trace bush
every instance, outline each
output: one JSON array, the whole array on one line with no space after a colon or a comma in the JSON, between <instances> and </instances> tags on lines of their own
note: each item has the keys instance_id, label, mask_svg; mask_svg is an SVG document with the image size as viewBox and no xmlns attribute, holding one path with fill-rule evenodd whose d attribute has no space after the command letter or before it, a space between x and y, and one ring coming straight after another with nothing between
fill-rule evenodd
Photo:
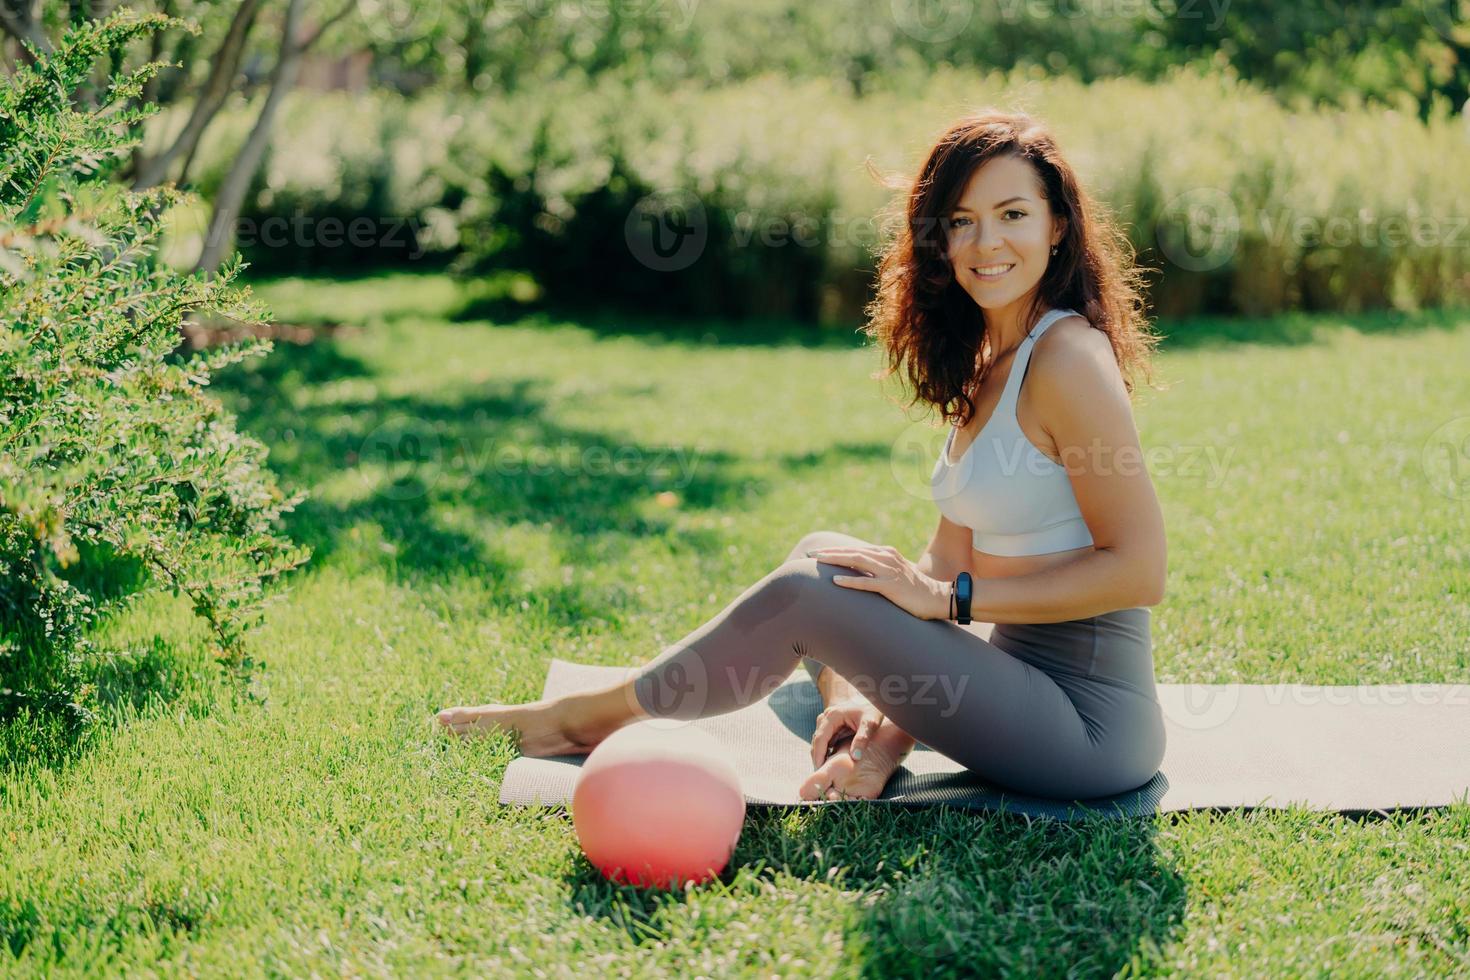
<instances>
[{"instance_id":1,"label":"bush","mask_svg":"<svg viewBox=\"0 0 1470 980\"><path fill-rule=\"evenodd\" d=\"M862 314L890 193L864 171L867 157L888 172L911 173L928 142L965 108L991 104L1026 108L1048 122L1096 196L1118 214L1143 262L1160 270L1152 294L1157 314L1230 313L1268 315L1291 309L1421 308L1470 301L1470 188L1461 174L1467 139L1466 116L1437 111L1426 120L1380 107L1287 109L1261 89L1229 77L1181 71L1156 84L1123 78L1091 83L942 69L921 85L854 96L841 81L763 77L715 88L666 91L639 80L620 87L571 78L496 100L438 93L417 99L296 94L279 121L277 147L251 215L363 214L381 225L391 215L414 222L439 249L458 243L460 267L474 274L502 268L523 268L553 300L682 313L774 315L850 323ZM671 228L693 212L703 224L705 243L696 261L668 270L635 257L637 223L672 206ZM218 128L202 150L201 186L206 192L245 130L233 120ZM402 254L383 253L379 260L402 265Z\"/></svg>"},{"instance_id":2,"label":"bush","mask_svg":"<svg viewBox=\"0 0 1470 980\"><path fill-rule=\"evenodd\" d=\"M249 342L185 359L175 356L185 318L206 311L258 324L266 313L232 282L239 268L238 255L213 279L181 275L153 262L165 211L183 198L170 187L135 194L108 180L149 107L130 108L156 64L114 78L94 109L77 111L70 98L95 64L145 32L178 23L160 15L141 17L126 13L70 30L53 54L17 71L0 93L0 645L0 716L61 717L74 735L93 715L93 696L81 682L89 627L101 613L159 587L187 597L209 626L216 658L235 677L247 677L254 666L243 640L262 607L264 582L305 561L308 553L272 532L274 522L302 498L285 496L264 464L265 447L236 431L233 417L205 391L213 369L268 350L265 342Z\"/></svg>"}]
</instances>

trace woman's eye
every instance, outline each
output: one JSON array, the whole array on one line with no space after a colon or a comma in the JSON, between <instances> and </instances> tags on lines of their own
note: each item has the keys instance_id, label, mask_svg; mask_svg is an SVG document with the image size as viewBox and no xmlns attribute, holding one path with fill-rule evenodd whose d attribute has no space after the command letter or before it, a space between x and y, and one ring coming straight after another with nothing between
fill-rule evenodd
<instances>
[{"instance_id":1,"label":"woman's eye","mask_svg":"<svg viewBox=\"0 0 1470 980\"><path fill-rule=\"evenodd\" d=\"M1025 212L1013 209L1006 211L1005 216L1015 215L1017 220L1026 216Z\"/></svg>"},{"instance_id":2,"label":"woman's eye","mask_svg":"<svg viewBox=\"0 0 1470 980\"><path fill-rule=\"evenodd\" d=\"M960 226L964 222L968 221L968 219L961 217L956 217L952 219L952 224L955 226Z\"/></svg>"}]
</instances>

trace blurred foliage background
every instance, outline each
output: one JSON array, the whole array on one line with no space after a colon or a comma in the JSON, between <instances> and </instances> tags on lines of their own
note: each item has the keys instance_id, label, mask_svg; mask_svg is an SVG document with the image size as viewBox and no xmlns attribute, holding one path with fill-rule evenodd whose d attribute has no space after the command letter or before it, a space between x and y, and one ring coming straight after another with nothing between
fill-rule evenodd
<instances>
[{"instance_id":1,"label":"blurred foliage background","mask_svg":"<svg viewBox=\"0 0 1470 980\"><path fill-rule=\"evenodd\" d=\"M849 327L860 320L892 191L868 172L907 176L936 132L966 109L989 105L1026 109L1049 121L1095 192L1122 219L1151 278L1155 314L1267 314L1288 310L1418 309L1464 302L1470 294L1470 122L1470 2L1237 4L1224 0L833 0L813 5L784 0L237 0L162 0L130 6L183 17L198 29L169 28L114 54L114 68L153 58L172 62L143 95L163 106L121 177L140 189L168 179L202 194L202 204L177 214L167 254L181 264L214 269L234 244L254 275L443 267L484 286L486 303L549 304L738 318L768 315ZM43 45L69 22L113 13L113 3L4 0L7 65L29 58L20 37ZM694 241L684 255L650 258L661 231Z\"/></svg>"}]
</instances>

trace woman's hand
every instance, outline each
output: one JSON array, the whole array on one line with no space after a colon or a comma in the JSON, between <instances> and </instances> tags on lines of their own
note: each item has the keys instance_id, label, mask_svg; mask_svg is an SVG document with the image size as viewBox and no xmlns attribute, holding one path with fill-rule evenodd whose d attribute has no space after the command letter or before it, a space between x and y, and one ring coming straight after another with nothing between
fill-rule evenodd
<instances>
[{"instance_id":1,"label":"woman's hand","mask_svg":"<svg viewBox=\"0 0 1470 980\"><path fill-rule=\"evenodd\" d=\"M839 741L848 733L854 734L850 748L854 759L861 759L863 751L885 717L880 710L865 698L857 697L834 702L819 715L812 739L811 754L814 769L820 767L829 755L834 742Z\"/></svg>"},{"instance_id":2,"label":"woman's hand","mask_svg":"<svg viewBox=\"0 0 1470 980\"><path fill-rule=\"evenodd\" d=\"M799 794L803 800L876 799L880 797L889 781L916 744L916 740L898 727L872 704L859 697L836 702L822 713L813 740L812 754L814 771L802 784ZM857 733L851 744L842 741L848 731Z\"/></svg>"},{"instance_id":3,"label":"woman's hand","mask_svg":"<svg viewBox=\"0 0 1470 980\"><path fill-rule=\"evenodd\" d=\"M937 580L921 571L896 549L888 546L840 546L812 550L806 554L822 562L848 567L868 574L833 576L833 582L842 587L880 593L901 608L922 619L948 619L950 583Z\"/></svg>"}]
</instances>

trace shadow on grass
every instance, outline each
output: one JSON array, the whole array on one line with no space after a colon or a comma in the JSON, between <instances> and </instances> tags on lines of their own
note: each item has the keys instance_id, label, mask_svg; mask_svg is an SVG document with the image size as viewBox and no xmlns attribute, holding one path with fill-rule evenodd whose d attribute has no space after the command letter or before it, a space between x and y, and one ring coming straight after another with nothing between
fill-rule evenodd
<instances>
[{"instance_id":1,"label":"shadow on grass","mask_svg":"<svg viewBox=\"0 0 1470 980\"><path fill-rule=\"evenodd\" d=\"M1094 818L1074 824L938 807L923 810L840 803L816 813L796 833L788 829L788 811L775 807L750 811L741 841L720 880L737 893L757 894L771 885L785 893L808 889L815 903L823 891L839 891L841 903L852 905L844 946L860 949L861 975L878 977L1115 975L1141 954L1166 945L1180 928L1185 908L1185 882L1157 846L1155 820ZM584 860L568 878L574 907L582 914L601 917L625 930L635 944L670 931L666 919L681 917L686 895L611 884ZM821 957L821 934L810 930L801 949L784 950L811 963Z\"/></svg>"},{"instance_id":2,"label":"shadow on grass","mask_svg":"<svg viewBox=\"0 0 1470 980\"><path fill-rule=\"evenodd\" d=\"M79 664L80 681L94 689L92 711L82 712L70 703L37 700L32 704L4 703L5 717L0 718L0 770L20 766L33 766L60 773L84 754L98 736L121 720L181 707L194 718L208 716L212 706L208 690L214 683L214 664L194 662L163 636L156 636L146 643L129 649L96 649Z\"/></svg>"},{"instance_id":3,"label":"shadow on grass","mask_svg":"<svg viewBox=\"0 0 1470 980\"><path fill-rule=\"evenodd\" d=\"M346 398L316 398L318 382L371 373L327 340L306 346L279 346L266 358L233 367L217 377L215 387L239 417L240 427L271 447L270 465L287 487L308 489L310 496L287 520L287 534L313 549L313 565L360 562L383 567L404 583L446 576L470 576L484 583L488 602L507 609L533 597L515 582L524 558L499 540L510 526L531 526L551 533L565 561L595 565L615 538L660 535L670 531L680 511L739 508L746 494L765 491L763 480L736 456L691 445L661 445L563 426L550 421L540 386L525 378L429 395L375 395L359 386ZM609 601L580 585L564 589L537 587L534 598L560 620L593 615ZM726 541L719 533L684 529L679 542L700 549L722 548Z\"/></svg>"},{"instance_id":4,"label":"shadow on grass","mask_svg":"<svg viewBox=\"0 0 1470 980\"><path fill-rule=\"evenodd\" d=\"M66 939L84 933L104 948L121 951L142 936L158 942L166 956L172 947L194 938L214 917L218 901L212 893L190 896L186 886L180 893L171 888L167 897L150 897L105 908L88 906L85 898L73 899L58 895L54 907L39 906L33 898L11 898L0 900L0 942L17 958L30 946L41 944L31 953L35 961L57 968L67 962Z\"/></svg>"},{"instance_id":5,"label":"shadow on grass","mask_svg":"<svg viewBox=\"0 0 1470 980\"><path fill-rule=\"evenodd\" d=\"M765 318L743 320L702 317L697 318L660 314L592 310L548 304L527 304L501 297L469 298L449 315L454 322L486 321L530 329L570 322L601 337L631 337L650 344L664 344L697 347L767 347L788 346L818 349L856 349L869 342L856 325L819 325L795 319Z\"/></svg>"}]
</instances>

